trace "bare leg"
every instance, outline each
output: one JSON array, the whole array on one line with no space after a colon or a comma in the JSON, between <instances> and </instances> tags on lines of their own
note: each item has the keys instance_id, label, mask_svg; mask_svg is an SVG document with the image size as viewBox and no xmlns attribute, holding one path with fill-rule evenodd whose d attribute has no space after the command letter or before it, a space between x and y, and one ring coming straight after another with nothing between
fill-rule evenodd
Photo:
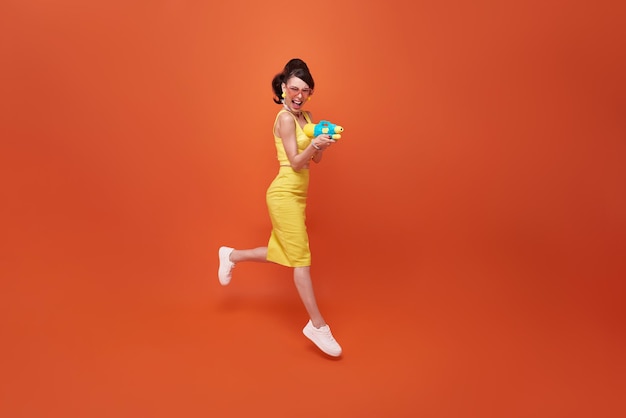
<instances>
[{"instance_id":1,"label":"bare leg","mask_svg":"<svg viewBox=\"0 0 626 418\"><path fill-rule=\"evenodd\" d=\"M310 272L310 267L294 267L294 282L300 297L310 318L313 325L317 328L324 326L326 323L319 310L314 293ZM258 262L267 262L267 247L258 247L253 249L233 250L229 258L232 263L236 263L249 261Z\"/></svg>"},{"instance_id":2,"label":"bare leg","mask_svg":"<svg viewBox=\"0 0 626 418\"><path fill-rule=\"evenodd\" d=\"M310 267L296 267L294 270L294 280L297 290L314 327L318 328L327 325L318 308L315 297L310 272Z\"/></svg>"},{"instance_id":3,"label":"bare leg","mask_svg":"<svg viewBox=\"0 0 626 418\"><path fill-rule=\"evenodd\" d=\"M246 261L263 262L267 262L267 247L258 247L253 249L233 250L230 255L230 261L234 263L242 262Z\"/></svg>"}]
</instances>

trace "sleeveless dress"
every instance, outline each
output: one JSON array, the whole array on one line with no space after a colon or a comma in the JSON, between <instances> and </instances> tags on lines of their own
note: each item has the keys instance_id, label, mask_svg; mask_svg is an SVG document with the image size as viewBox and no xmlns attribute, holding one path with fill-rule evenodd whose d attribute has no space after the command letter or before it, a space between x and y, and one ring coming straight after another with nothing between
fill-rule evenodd
<instances>
[{"instance_id":1,"label":"sleeveless dress","mask_svg":"<svg viewBox=\"0 0 626 418\"><path fill-rule=\"evenodd\" d=\"M306 203L309 180L309 169L304 168L299 171L293 170L286 154L281 138L274 135L277 157L280 165L278 174L270 185L266 193L266 201L272 225L272 230L269 240L267 254L267 260L287 267L305 267L311 265L311 256L307 231L305 222L306 218ZM304 133L294 116L294 121L296 128L296 138L298 151L302 152L309 146L311 139ZM311 123L308 113L303 111L307 123ZM280 114L288 110L282 110L277 114L274 126Z\"/></svg>"}]
</instances>

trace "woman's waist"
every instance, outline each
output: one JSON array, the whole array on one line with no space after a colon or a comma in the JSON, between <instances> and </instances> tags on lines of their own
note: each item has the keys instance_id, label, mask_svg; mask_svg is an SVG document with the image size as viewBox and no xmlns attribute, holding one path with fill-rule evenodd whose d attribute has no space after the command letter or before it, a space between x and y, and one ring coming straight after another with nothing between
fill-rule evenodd
<instances>
[{"instance_id":1,"label":"woman's waist","mask_svg":"<svg viewBox=\"0 0 626 418\"><path fill-rule=\"evenodd\" d=\"M297 172L300 170L294 170L290 164L286 163L282 163L280 164L279 165L279 170L285 168L290 168L294 171ZM304 169L308 170L309 168L309 164L307 164L301 168L301 170Z\"/></svg>"},{"instance_id":2,"label":"woman's waist","mask_svg":"<svg viewBox=\"0 0 626 418\"><path fill-rule=\"evenodd\" d=\"M281 166L270 186L270 189L277 190L292 190L300 193L307 190L309 182L309 169L302 169L298 171L293 170L293 168L289 166Z\"/></svg>"}]
</instances>

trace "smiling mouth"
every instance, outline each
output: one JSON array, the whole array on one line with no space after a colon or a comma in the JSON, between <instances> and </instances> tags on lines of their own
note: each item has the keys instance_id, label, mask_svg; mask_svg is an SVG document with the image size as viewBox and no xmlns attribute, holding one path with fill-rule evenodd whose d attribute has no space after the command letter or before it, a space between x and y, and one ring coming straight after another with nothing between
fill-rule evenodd
<instances>
[{"instance_id":1,"label":"smiling mouth","mask_svg":"<svg viewBox=\"0 0 626 418\"><path fill-rule=\"evenodd\" d=\"M296 99L292 100L292 106L295 107L299 108L302 104L302 102Z\"/></svg>"}]
</instances>

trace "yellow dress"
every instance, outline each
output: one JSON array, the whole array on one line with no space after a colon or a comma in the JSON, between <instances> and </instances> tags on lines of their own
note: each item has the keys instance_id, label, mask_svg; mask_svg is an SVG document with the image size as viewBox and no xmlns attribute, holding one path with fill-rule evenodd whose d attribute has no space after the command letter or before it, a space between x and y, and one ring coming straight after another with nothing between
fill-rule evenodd
<instances>
[{"instance_id":1,"label":"yellow dress","mask_svg":"<svg viewBox=\"0 0 626 418\"><path fill-rule=\"evenodd\" d=\"M281 138L274 135L277 157L280 165L278 173L266 192L266 200L272 225L272 230L268 245L267 260L289 267L303 267L311 265L311 256L307 231L305 222L306 218L306 203L309 180L309 170L304 168L299 171L293 170L287 157ZM294 116L294 121L296 128L296 136L298 151L302 152L309 146L311 139L304 133ZM303 112L307 123L312 123L307 113ZM288 110L282 110L277 114L276 121L281 113Z\"/></svg>"}]
</instances>

